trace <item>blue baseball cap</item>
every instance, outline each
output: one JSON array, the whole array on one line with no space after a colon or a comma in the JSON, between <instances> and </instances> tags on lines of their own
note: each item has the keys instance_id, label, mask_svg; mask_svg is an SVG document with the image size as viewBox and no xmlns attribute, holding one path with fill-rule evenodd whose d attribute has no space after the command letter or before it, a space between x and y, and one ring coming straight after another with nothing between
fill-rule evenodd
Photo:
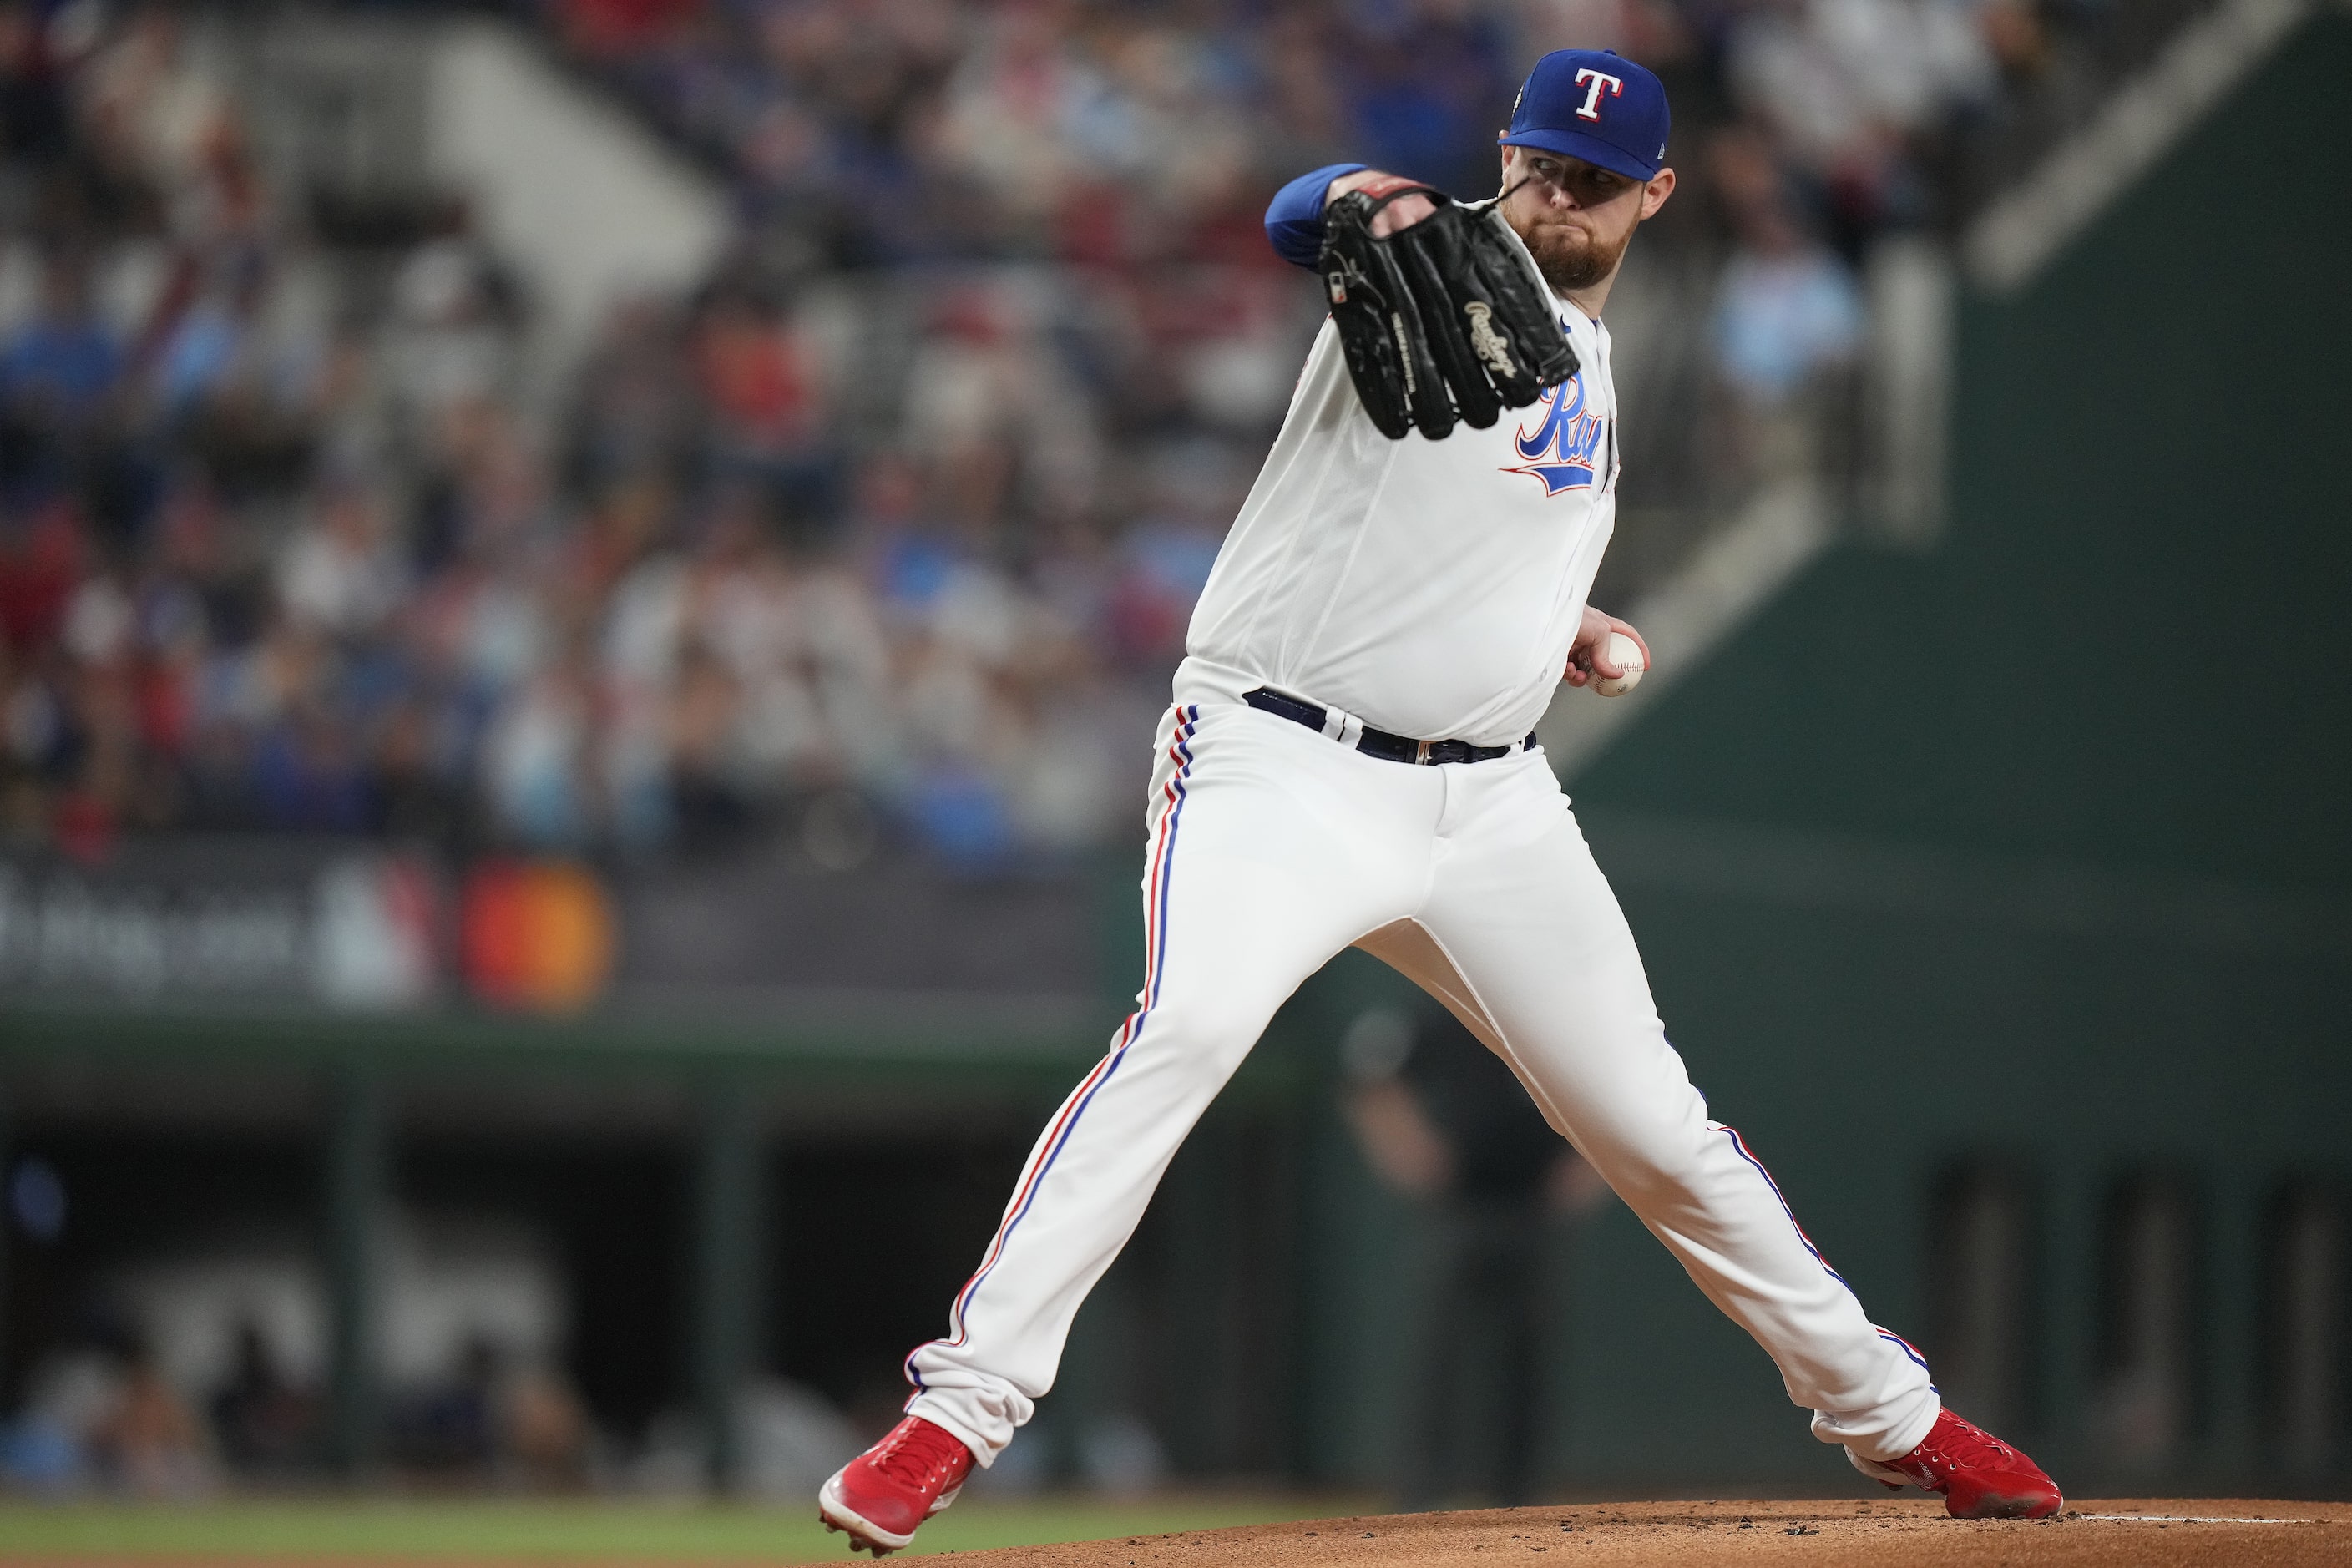
<instances>
[{"instance_id":1,"label":"blue baseball cap","mask_svg":"<svg viewBox=\"0 0 2352 1568\"><path fill-rule=\"evenodd\" d=\"M1579 160L1644 182L1655 175L1664 161L1671 120L1665 91L1655 74L1612 51L1564 49L1549 53L1538 61L1516 100L1509 129L1498 138L1499 144L1530 147Z\"/></svg>"}]
</instances>

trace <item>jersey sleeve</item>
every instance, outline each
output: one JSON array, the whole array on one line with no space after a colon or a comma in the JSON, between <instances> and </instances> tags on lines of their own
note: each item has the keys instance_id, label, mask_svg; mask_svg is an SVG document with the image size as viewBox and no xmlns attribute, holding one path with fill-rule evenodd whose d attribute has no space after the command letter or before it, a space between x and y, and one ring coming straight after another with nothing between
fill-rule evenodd
<instances>
[{"instance_id":1,"label":"jersey sleeve","mask_svg":"<svg viewBox=\"0 0 2352 1568\"><path fill-rule=\"evenodd\" d=\"M1286 261L1311 269L1317 265L1324 233L1323 213L1328 188L1333 180L1367 169L1368 164L1347 163L1324 166L1296 178L1276 194L1265 214L1265 226L1271 247Z\"/></svg>"}]
</instances>

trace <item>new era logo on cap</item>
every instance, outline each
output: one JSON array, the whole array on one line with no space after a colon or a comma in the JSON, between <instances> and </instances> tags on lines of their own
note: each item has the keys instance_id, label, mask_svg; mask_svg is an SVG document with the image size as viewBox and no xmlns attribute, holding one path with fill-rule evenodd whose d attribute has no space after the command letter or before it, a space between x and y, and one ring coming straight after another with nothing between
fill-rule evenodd
<instances>
[{"instance_id":1,"label":"new era logo on cap","mask_svg":"<svg viewBox=\"0 0 2352 1568\"><path fill-rule=\"evenodd\" d=\"M1505 145L1527 146L1578 159L1634 179L1653 178L1663 162L1670 128L1670 115L1664 87L1650 70L1611 51L1559 50L1544 56L1530 73L1515 101L1510 129L1498 139Z\"/></svg>"}]
</instances>

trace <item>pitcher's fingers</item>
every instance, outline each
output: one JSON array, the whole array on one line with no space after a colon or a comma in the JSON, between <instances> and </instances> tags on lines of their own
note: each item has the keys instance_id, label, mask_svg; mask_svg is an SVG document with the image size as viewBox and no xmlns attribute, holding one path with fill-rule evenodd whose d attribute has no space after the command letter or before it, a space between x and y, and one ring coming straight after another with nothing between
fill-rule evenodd
<instances>
[{"instance_id":1,"label":"pitcher's fingers","mask_svg":"<svg viewBox=\"0 0 2352 1568\"><path fill-rule=\"evenodd\" d=\"M1376 214L1369 230L1376 237L1388 237L1433 215L1436 208L1426 195L1414 195L1401 197Z\"/></svg>"}]
</instances>

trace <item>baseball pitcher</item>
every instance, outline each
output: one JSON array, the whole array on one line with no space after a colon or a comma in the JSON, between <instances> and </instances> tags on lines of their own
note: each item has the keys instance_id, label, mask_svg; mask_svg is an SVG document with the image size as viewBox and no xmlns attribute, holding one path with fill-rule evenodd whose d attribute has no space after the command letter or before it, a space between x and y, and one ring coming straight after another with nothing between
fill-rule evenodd
<instances>
[{"instance_id":1,"label":"baseball pitcher","mask_svg":"<svg viewBox=\"0 0 2352 1568\"><path fill-rule=\"evenodd\" d=\"M821 1517L876 1556L908 1545L919 1523L1007 1446L1051 1385L1074 1314L1130 1235L1177 1147L1294 989L1345 947L1365 948L1425 987L1511 1068L1553 1129L1581 1153L1719 1307L1769 1352L1815 1433L1874 1479L1943 1492L1952 1515L2045 1517L2062 1505L2058 1488L2023 1455L1942 1408L1920 1354L1870 1318L1795 1222L1771 1177L1736 1130L1713 1119L1664 1035L1632 933L1531 731L1559 682L1622 684L1639 634L1584 601L1612 530L1620 452L1604 305L1633 232L1674 194L1664 90L1653 73L1612 53L1559 50L1535 65L1501 140L1501 195L1474 205L1382 172L1345 164L1305 174L1276 196L1265 223L1276 249L1317 271L1330 305L1277 439L1223 548L1192 619L1150 783L1145 878L1147 974L1134 1011L1040 1136L977 1270L950 1304L947 1335L911 1352L907 1419L821 1489Z\"/></svg>"}]
</instances>

